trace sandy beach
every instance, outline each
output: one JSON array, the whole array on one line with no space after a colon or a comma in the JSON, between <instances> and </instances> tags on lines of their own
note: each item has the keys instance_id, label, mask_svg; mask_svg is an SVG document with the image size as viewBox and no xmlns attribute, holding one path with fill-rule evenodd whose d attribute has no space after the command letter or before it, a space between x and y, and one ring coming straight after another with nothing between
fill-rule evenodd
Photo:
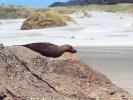
<instances>
[{"instance_id":1,"label":"sandy beach","mask_svg":"<svg viewBox=\"0 0 133 100\"><path fill-rule=\"evenodd\" d=\"M78 25L74 23L69 23L69 25L64 27L58 27L41 29L25 30L20 30L20 28L22 24L25 19L16 19L4 20L0 20L0 23L1 21L2 25L0 25L0 43L2 43L6 45L10 45L23 44L37 42L49 42L60 45L65 44L70 44L74 46L133 46L133 28L132 24L133 22L133 18L131 15L119 13L114 13L102 12L94 11L90 12L88 11L89 14L93 16L90 18L81 18L82 13L79 12L78 14L76 13L69 15L72 17L76 20L79 25ZM122 16L122 20L121 18Z\"/></svg>"},{"instance_id":2,"label":"sandy beach","mask_svg":"<svg viewBox=\"0 0 133 100\"><path fill-rule=\"evenodd\" d=\"M25 19L20 19L0 20L2 24L1 26L0 24L0 43L4 44L5 45L17 45L30 43L37 42L49 42L60 45L65 44L70 44L77 47L78 46L78 51L77 55L82 59L94 69L106 75L113 83L122 88L123 88L133 95L133 28L132 24L133 22L133 18L131 15L125 14L115 13L101 12L93 11L88 13L92 14L92 18L80 18L79 15L73 14L69 15L71 16L80 24L78 25L73 24L75 23L70 23L70 25L63 27L48 28L44 29L32 30L20 30L20 28L22 24ZM84 47L87 46L87 48L79 48L80 47Z\"/></svg>"},{"instance_id":3,"label":"sandy beach","mask_svg":"<svg viewBox=\"0 0 133 100\"><path fill-rule=\"evenodd\" d=\"M125 89L126 90L132 95L133 95L133 60L132 62L133 56L133 47L107 47L89 47L87 48L78 48L78 52L77 54L80 59L82 59L90 66L94 69L101 72L107 76L113 83L120 87Z\"/></svg>"}]
</instances>

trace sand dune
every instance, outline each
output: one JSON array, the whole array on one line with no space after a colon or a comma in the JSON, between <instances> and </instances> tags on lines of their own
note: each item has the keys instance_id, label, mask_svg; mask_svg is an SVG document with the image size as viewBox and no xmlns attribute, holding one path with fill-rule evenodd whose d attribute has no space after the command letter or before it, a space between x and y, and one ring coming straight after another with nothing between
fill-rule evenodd
<instances>
[{"instance_id":1,"label":"sand dune","mask_svg":"<svg viewBox=\"0 0 133 100\"><path fill-rule=\"evenodd\" d=\"M133 25L132 27L133 18L132 16L127 14L100 12L93 11L89 13L93 16L90 18L80 18L75 14L69 15L72 16L79 24L80 25L73 24L75 23L70 23L69 26L61 27L49 28L45 29L29 30L20 30L20 28L22 24L25 19L4 20L0 20L0 22L4 23L0 27L0 43L2 43L6 45L19 44L23 44L27 43L44 41L51 42L57 44L66 44L66 43L77 46L133 46Z\"/></svg>"}]
</instances>

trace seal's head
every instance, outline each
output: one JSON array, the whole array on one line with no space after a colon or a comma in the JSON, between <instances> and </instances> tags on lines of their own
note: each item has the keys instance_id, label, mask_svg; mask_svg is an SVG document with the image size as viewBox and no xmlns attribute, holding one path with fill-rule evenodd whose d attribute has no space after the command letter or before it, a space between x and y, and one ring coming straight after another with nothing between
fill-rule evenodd
<instances>
[{"instance_id":1,"label":"seal's head","mask_svg":"<svg viewBox=\"0 0 133 100\"><path fill-rule=\"evenodd\" d=\"M65 45L60 46L63 51L65 52L76 53L78 51L76 50L70 45L67 44Z\"/></svg>"}]
</instances>

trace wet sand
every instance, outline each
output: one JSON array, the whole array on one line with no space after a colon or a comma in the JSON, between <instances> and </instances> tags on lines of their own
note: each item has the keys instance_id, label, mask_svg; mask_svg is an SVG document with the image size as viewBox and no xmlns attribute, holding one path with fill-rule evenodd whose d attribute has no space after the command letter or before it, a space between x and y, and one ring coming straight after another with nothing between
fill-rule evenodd
<instances>
[{"instance_id":1,"label":"wet sand","mask_svg":"<svg viewBox=\"0 0 133 100\"><path fill-rule=\"evenodd\" d=\"M111 81L119 87L120 87L126 90L132 95L133 95L133 47L89 47L87 48L77 48L78 52L77 54L79 58L83 59L86 63L94 69L101 72L107 76Z\"/></svg>"}]
</instances>

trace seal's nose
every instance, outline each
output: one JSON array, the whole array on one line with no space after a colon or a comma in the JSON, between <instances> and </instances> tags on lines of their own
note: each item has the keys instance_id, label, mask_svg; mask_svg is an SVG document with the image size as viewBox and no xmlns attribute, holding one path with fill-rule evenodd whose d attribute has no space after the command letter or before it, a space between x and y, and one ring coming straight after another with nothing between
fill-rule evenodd
<instances>
[{"instance_id":1,"label":"seal's nose","mask_svg":"<svg viewBox=\"0 0 133 100\"><path fill-rule=\"evenodd\" d=\"M73 50L73 53L76 53L77 51L78 50Z\"/></svg>"}]
</instances>

